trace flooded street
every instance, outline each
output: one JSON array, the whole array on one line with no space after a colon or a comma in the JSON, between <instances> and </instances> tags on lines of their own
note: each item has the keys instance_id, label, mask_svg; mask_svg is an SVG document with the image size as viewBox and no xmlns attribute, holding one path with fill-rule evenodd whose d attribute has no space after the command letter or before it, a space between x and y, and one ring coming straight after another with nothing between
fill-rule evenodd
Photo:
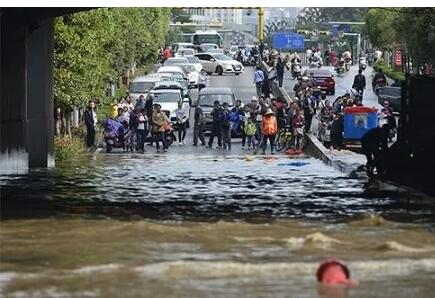
<instances>
[{"instance_id":1,"label":"flooded street","mask_svg":"<svg viewBox=\"0 0 435 298\"><path fill-rule=\"evenodd\" d=\"M85 155L78 159L59 165L56 169L34 171L22 176L4 177L0 184L2 198L0 291L3 297L283 297L317 297L315 274L318 265L325 257L338 257L348 264L353 276L360 281L360 287L350 290L350 297L432 297L435 290L435 221L433 205L420 198L376 189L368 180L351 178L312 158L260 157L251 158L197 148L184 153L132 155L112 154Z\"/></svg>"}]
</instances>

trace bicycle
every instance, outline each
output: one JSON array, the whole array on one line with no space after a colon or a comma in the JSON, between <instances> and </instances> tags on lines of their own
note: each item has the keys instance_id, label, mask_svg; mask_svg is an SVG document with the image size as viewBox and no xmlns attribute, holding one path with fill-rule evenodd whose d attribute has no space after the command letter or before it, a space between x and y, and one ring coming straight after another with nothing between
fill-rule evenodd
<instances>
[{"instance_id":1,"label":"bicycle","mask_svg":"<svg viewBox=\"0 0 435 298\"><path fill-rule=\"evenodd\" d=\"M301 150L301 151L305 149L307 143L306 140L305 134L303 128L300 128L296 129L296 134L292 134L292 138L290 141L288 148L296 149L297 150Z\"/></svg>"},{"instance_id":2,"label":"bicycle","mask_svg":"<svg viewBox=\"0 0 435 298\"><path fill-rule=\"evenodd\" d=\"M275 143L275 147L276 151L281 151L288 148L292 139L293 139L293 134L290 128L291 127L285 126L287 127L284 127L279 130L277 139Z\"/></svg>"}]
</instances>

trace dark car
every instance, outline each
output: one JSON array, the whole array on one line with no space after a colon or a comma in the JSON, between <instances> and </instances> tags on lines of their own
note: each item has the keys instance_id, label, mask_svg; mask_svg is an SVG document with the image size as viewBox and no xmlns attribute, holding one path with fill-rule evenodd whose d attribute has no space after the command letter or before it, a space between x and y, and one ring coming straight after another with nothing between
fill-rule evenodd
<instances>
[{"instance_id":1,"label":"dark car","mask_svg":"<svg viewBox=\"0 0 435 298\"><path fill-rule=\"evenodd\" d=\"M384 101L388 101L389 102L389 106L393 109L393 112L398 113L400 113L401 105L401 87L396 87L386 86L379 89L378 103L382 105L383 105Z\"/></svg>"},{"instance_id":2,"label":"dark car","mask_svg":"<svg viewBox=\"0 0 435 298\"><path fill-rule=\"evenodd\" d=\"M233 91L229 88L204 88L199 92L198 101L197 103L200 105L203 111L205 120L204 131L210 131L212 126L213 119L211 115L211 111L213 110L214 103L217 99L221 105L225 102L229 103L229 107L230 111L233 106L234 106L235 98Z\"/></svg>"},{"instance_id":3,"label":"dark car","mask_svg":"<svg viewBox=\"0 0 435 298\"><path fill-rule=\"evenodd\" d=\"M335 82L334 75L327 69L322 68L320 69L306 69L302 76L311 77L311 73L313 77L317 87L322 91L326 92L326 94L334 95L335 93Z\"/></svg>"}]
</instances>

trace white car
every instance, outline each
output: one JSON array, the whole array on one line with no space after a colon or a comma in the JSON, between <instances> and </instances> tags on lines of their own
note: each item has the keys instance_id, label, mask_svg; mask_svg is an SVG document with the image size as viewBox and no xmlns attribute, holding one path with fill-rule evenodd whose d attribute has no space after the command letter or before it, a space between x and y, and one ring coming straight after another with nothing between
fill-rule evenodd
<instances>
[{"instance_id":1,"label":"white car","mask_svg":"<svg viewBox=\"0 0 435 298\"><path fill-rule=\"evenodd\" d=\"M186 60L187 58L189 62L189 64L191 64L195 65L195 69L199 72L202 70L202 66L200 60L195 56L185 56Z\"/></svg>"},{"instance_id":2,"label":"white car","mask_svg":"<svg viewBox=\"0 0 435 298\"><path fill-rule=\"evenodd\" d=\"M217 73L218 75L227 74L233 74L238 75L244 72L244 68L241 63L223 54L215 53L202 53L194 56L198 57L203 67L209 75L210 74Z\"/></svg>"},{"instance_id":3,"label":"white car","mask_svg":"<svg viewBox=\"0 0 435 298\"><path fill-rule=\"evenodd\" d=\"M196 68L195 65L196 64L180 64L182 65L178 65L183 68L183 69L187 75L188 80L188 84L189 88L196 88L198 87L199 73Z\"/></svg>"},{"instance_id":4,"label":"white car","mask_svg":"<svg viewBox=\"0 0 435 298\"><path fill-rule=\"evenodd\" d=\"M175 57L179 58L181 57L188 56L192 56L196 54L197 53L195 49L189 48L179 48L175 54Z\"/></svg>"},{"instance_id":5,"label":"white car","mask_svg":"<svg viewBox=\"0 0 435 298\"><path fill-rule=\"evenodd\" d=\"M164 66L168 66L180 64L187 63L189 63L188 59L187 59L183 57L180 57L176 58L171 58L167 59L164 63Z\"/></svg>"},{"instance_id":6,"label":"white car","mask_svg":"<svg viewBox=\"0 0 435 298\"><path fill-rule=\"evenodd\" d=\"M180 90L176 86L172 89L154 89L148 93L154 95L154 103L159 103L161 106L161 110L165 112L168 116L169 120L176 125L177 119L175 112L178 107L178 102L181 101L183 102L182 108L185 109L188 120L190 116L190 106L188 98L183 98ZM189 123L186 124L189 126ZM170 86L167 88L171 88Z\"/></svg>"},{"instance_id":7,"label":"white car","mask_svg":"<svg viewBox=\"0 0 435 298\"><path fill-rule=\"evenodd\" d=\"M134 105L141 95L145 97L147 96L148 92L154 88L157 82L166 81L173 81L174 79L172 75L168 74L151 74L146 76L139 76L133 79L130 83L128 93L132 98L133 103Z\"/></svg>"},{"instance_id":8,"label":"white car","mask_svg":"<svg viewBox=\"0 0 435 298\"><path fill-rule=\"evenodd\" d=\"M161 66L157 71L157 73L166 73L177 74L183 76L183 78L187 79L187 76L183 69L179 66Z\"/></svg>"}]
</instances>

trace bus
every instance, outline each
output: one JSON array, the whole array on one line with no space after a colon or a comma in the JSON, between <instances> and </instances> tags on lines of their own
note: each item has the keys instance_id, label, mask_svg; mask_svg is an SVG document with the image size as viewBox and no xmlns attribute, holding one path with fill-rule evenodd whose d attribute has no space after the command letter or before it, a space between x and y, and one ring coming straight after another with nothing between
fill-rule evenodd
<instances>
[{"instance_id":1,"label":"bus","mask_svg":"<svg viewBox=\"0 0 435 298\"><path fill-rule=\"evenodd\" d=\"M197 32L193 34L192 38L192 42L193 44L198 46L205 43L219 45L217 46L222 47L222 43L223 43L221 35L216 31L195 31Z\"/></svg>"}]
</instances>

